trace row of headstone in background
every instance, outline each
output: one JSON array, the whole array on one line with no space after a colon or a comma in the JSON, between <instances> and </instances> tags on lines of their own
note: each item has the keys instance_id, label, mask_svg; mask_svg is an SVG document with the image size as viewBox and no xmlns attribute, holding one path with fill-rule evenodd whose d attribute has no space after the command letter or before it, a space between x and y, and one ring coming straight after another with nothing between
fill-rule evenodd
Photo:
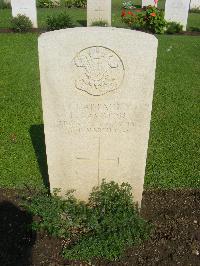
<instances>
[{"instance_id":1,"label":"row of headstone in background","mask_svg":"<svg viewBox=\"0 0 200 266\"><path fill-rule=\"evenodd\" d=\"M171 0L166 0L165 7L165 19L170 22L174 22L179 23L182 25L183 25L183 30L186 30L187 24L188 15L189 11L190 4L190 0L177 0L179 1Z\"/></svg>"},{"instance_id":2,"label":"row of headstone in background","mask_svg":"<svg viewBox=\"0 0 200 266\"><path fill-rule=\"evenodd\" d=\"M200 0L189 0L190 4L189 6L191 6L188 8L193 9L200 9ZM152 6L157 6L157 2L156 4L154 0L142 0L142 7L145 6L151 5ZM176 2L178 6L179 5L179 1L178 0L174 0L175 4ZM166 0L166 2L170 2L167 0Z\"/></svg>"},{"instance_id":3,"label":"row of headstone in background","mask_svg":"<svg viewBox=\"0 0 200 266\"><path fill-rule=\"evenodd\" d=\"M197 7L198 2L200 2L200 0L192 0L192 1L190 5L190 0L181 0L177 1L173 0L166 0L165 5L165 19L170 22L174 22L179 23L183 26L183 30L186 30L188 16L189 10L191 4L194 6ZM95 22L98 21L103 21L107 22L107 25L111 26L111 0L88 0L87 11L87 25L90 26ZM157 6L157 5L154 0L143 0L142 2L142 6L146 6L151 5Z\"/></svg>"},{"instance_id":4,"label":"row of headstone in background","mask_svg":"<svg viewBox=\"0 0 200 266\"><path fill-rule=\"evenodd\" d=\"M173 1L175 0L166 0L165 7L165 19L168 21L174 21L179 23L183 25L183 30L186 30L189 8L200 8L200 0L185 0ZM103 21L109 26L111 26L111 0L87 0L87 25L90 26L97 21ZM20 14L26 15L32 22L34 28L37 28L37 19L36 0L11 0L12 12L12 16L16 16ZM156 5L154 0L142 0L142 6L152 5ZM60 0L52 0L57 4ZM8 1L10 0L5 0Z\"/></svg>"},{"instance_id":5,"label":"row of headstone in background","mask_svg":"<svg viewBox=\"0 0 200 266\"><path fill-rule=\"evenodd\" d=\"M38 27L37 20L37 13L36 4L36 0L11 0L12 14L13 17L15 17L20 14L20 15L24 15L28 17L31 21L33 25L34 28L36 28Z\"/></svg>"}]
</instances>

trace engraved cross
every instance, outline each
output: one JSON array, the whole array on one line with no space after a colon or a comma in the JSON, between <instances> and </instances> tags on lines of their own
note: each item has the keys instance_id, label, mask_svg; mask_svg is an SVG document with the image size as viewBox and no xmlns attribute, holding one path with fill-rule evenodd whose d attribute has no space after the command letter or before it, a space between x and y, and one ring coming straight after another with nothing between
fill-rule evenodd
<instances>
[{"instance_id":1,"label":"engraved cross","mask_svg":"<svg viewBox=\"0 0 200 266\"><path fill-rule=\"evenodd\" d=\"M115 158L109 158L105 159L101 158L101 145L100 138L99 136L98 145L98 150L96 158L93 159L84 157L76 157L77 160L94 161L94 160L98 162L98 170L97 168L98 174L98 184L100 180L100 165L101 161L112 161L116 162L117 166L118 167L119 167L120 161L119 157Z\"/></svg>"}]
</instances>

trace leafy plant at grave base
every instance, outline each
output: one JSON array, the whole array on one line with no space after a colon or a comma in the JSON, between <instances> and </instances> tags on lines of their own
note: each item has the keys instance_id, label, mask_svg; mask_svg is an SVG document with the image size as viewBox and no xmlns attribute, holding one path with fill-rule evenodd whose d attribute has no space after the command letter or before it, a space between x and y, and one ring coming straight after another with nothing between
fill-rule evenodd
<instances>
[{"instance_id":1,"label":"leafy plant at grave base","mask_svg":"<svg viewBox=\"0 0 200 266\"><path fill-rule=\"evenodd\" d=\"M38 0L37 6L41 8L51 8L56 7L60 5L59 1L45 0Z\"/></svg>"},{"instance_id":2,"label":"leafy plant at grave base","mask_svg":"<svg viewBox=\"0 0 200 266\"><path fill-rule=\"evenodd\" d=\"M9 2L5 2L5 0L0 0L0 9L7 9L11 8L11 4Z\"/></svg>"},{"instance_id":3,"label":"leafy plant at grave base","mask_svg":"<svg viewBox=\"0 0 200 266\"><path fill-rule=\"evenodd\" d=\"M45 193L41 193L31 197L26 203L26 207L32 215L39 217L33 224L33 229L38 230L46 230L49 234L66 239L63 251L63 256L68 259L77 259L86 261L90 261L94 258L106 258L110 260L114 260L120 257L126 248L138 243L147 238L150 232L151 226L139 216L138 210L133 201L131 185L123 183L122 186L112 181L107 183L104 179L100 186L93 189L89 197L88 203L77 201L70 191L67 195L65 199L61 199L56 192L52 197Z\"/></svg>"},{"instance_id":4,"label":"leafy plant at grave base","mask_svg":"<svg viewBox=\"0 0 200 266\"><path fill-rule=\"evenodd\" d=\"M32 230L43 230L47 231L51 235L57 237L65 238L66 240L69 239L69 241L75 237L78 230L78 228L82 229L82 224L84 224L85 216L85 210L86 208L83 202L78 202L72 194L74 192L70 191L66 194L65 200L58 196L59 190L54 190L53 195L49 195L48 190L42 190L30 197L26 197L24 205L29 211L38 218L32 223Z\"/></svg>"},{"instance_id":5,"label":"leafy plant at grave base","mask_svg":"<svg viewBox=\"0 0 200 266\"><path fill-rule=\"evenodd\" d=\"M183 26L181 24L174 22L168 22L167 25L166 29L166 33L171 34L178 33L183 31Z\"/></svg>"},{"instance_id":6,"label":"leafy plant at grave base","mask_svg":"<svg viewBox=\"0 0 200 266\"><path fill-rule=\"evenodd\" d=\"M134 13L130 11L123 10L121 15L122 19L123 22L133 29L143 30L145 31L154 33L159 34L164 33L165 28L167 23L165 19L164 20L164 15L163 11L162 11L157 8L152 6L145 7L145 11Z\"/></svg>"},{"instance_id":7,"label":"leafy plant at grave base","mask_svg":"<svg viewBox=\"0 0 200 266\"><path fill-rule=\"evenodd\" d=\"M92 26L106 27L108 26L108 22L103 20L99 20L101 21L93 21L91 25Z\"/></svg>"},{"instance_id":8,"label":"leafy plant at grave base","mask_svg":"<svg viewBox=\"0 0 200 266\"><path fill-rule=\"evenodd\" d=\"M52 30L57 30L66 28L70 28L74 27L74 25L71 18L67 13L63 12L62 13L55 15L48 16L46 22L47 26L47 30L51 31Z\"/></svg>"},{"instance_id":9,"label":"leafy plant at grave base","mask_svg":"<svg viewBox=\"0 0 200 266\"><path fill-rule=\"evenodd\" d=\"M12 18L11 21L11 29L15 32L27 32L33 28L33 25L30 19L24 15L17 15L17 16Z\"/></svg>"}]
</instances>

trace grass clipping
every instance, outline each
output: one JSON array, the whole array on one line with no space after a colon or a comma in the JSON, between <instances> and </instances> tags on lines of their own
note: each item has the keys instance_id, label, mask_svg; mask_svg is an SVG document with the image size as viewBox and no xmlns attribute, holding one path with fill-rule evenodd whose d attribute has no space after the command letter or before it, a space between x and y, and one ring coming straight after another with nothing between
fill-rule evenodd
<instances>
[{"instance_id":1,"label":"grass clipping","mask_svg":"<svg viewBox=\"0 0 200 266\"><path fill-rule=\"evenodd\" d=\"M126 248L139 243L148 237L150 230L150 225L140 217L136 206L133 201L132 193L132 189L130 185L126 183L120 185L112 181L107 184L104 179L100 186L94 188L90 195L87 203L78 201L74 196L72 192L67 193L65 199L59 197L57 191L51 196L43 192L33 196L26 201L26 206L32 215L39 217L32 225L34 230L45 230L51 235L65 239L65 244L63 248L63 255L66 259L75 260L90 261L96 259L104 258L110 260L115 260L120 258Z\"/></svg>"}]
</instances>

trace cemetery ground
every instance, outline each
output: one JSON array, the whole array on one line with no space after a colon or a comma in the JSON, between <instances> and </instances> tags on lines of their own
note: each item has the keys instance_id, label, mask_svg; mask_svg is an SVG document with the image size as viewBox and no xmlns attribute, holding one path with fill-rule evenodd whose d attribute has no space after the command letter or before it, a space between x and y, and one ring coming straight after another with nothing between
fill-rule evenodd
<instances>
[{"instance_id":1,"label":"cemetery ground","mask_svg":"<svg viewBox=\"0 0 200 266\"><path fill-rule=\"evenodd\" d=\"M94 262L99 265L200 265L200 196L199 157L199 132L197 127L199 119L200 49L200 36L177 36L157 35L159 43L150 136L145 179L145 188L141 212L142 216L153 225L151 235L144 243L126 250L120 261L112 262L101 260ZM37 44L38 34L0 34L0 108L1 112L0 121L0 250L0 265L70 265L80 265L80 263L65 261L60 255L63 243L62 239L49 237L45 232L37 233L25 230L36 217L32 217L21 205L21 195L24 190L31 192L30 188L38 189L48 184L42 115ZM85 24L87 14L80 10L70 11L79 25ZM0 11L0 28L8 27L10 14L8 10ZM39 25L44 26L46 13L53 12L58 12L58 9L40 9L39 14ZM189 14L189 27L200 27L199 14ZM113 18L116 22L116 26L120 26L120 20L114 13ZM124 39L127 44L127 51L130 43Z\"/></svg>"},{"instance_id":2,"label":"cemetery ground","mask_svg":"<svg viewBox=\"0 0 200 266\"><path fill-rule=\"evenodd\" d=\"M200 239L200 217L199 162L199 136L197 128L199 117L198 103L200 78L199 74L200 62L200 40L198 36L164 36L158 36L159 44L150 137L145 180L145 190L142 211L142 216L153 224L154 228L149 239L139 246L128 249L125 253L120 262L111 263L101 260L98 264L104 265L199 265ZM41 188L47 181L47 171L44 141L40 91L38 59L37 50L37 34L0 34L0 41L1 45L0 54L1 61L0 74L1 99L0 106L1 112L0 143L1 162L0 195L0 217L1 223L0 227L1 249L0 260L7 261L4 265L29 265L32 259L32 265L68 265L59 254L61 251L62 241L48 236L44 233L37 234L33 232L26 233L25 226L31 223L33 218L20 207L19 200L22 188L31 187ZM9 249L14 242L15 252Z\"/></svg>"}]
</instances>

